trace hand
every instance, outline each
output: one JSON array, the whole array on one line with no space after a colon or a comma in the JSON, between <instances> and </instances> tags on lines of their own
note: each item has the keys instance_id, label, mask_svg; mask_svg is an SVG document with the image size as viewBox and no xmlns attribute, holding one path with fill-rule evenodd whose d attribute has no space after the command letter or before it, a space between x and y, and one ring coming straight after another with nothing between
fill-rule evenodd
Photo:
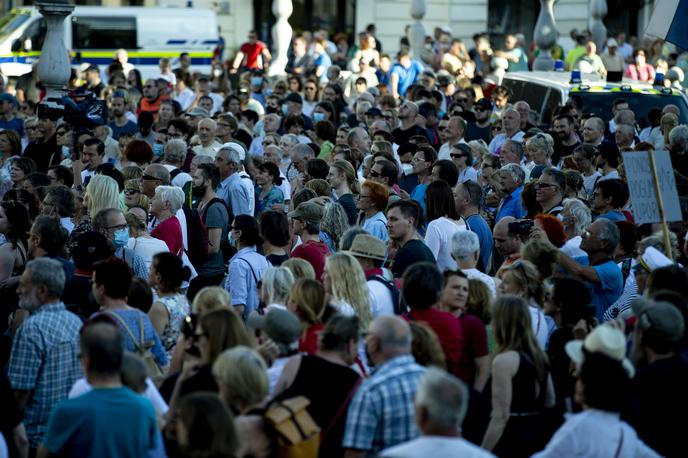
<instances>
[{"instance_id":1,"label":"hand","mask_svg":"<svg viewBox=\"0 0 688 458\"><path fill-rule=\"evenodd\" d=\"M597 326L597 320L593 318L593 322L590 324L584 319L580 319L573 329L573 334L577 340L584 340L589 333Z\"/></svg>"},{"instance_id":2,"label":"hand","mask_svg":"<svg viewBox=\"0 0 688 458\"><path fill-rule=\"evenodd\" d=\"M410 198L410 197L409 193L402 189L399 189L399 190L398 194L400 198L405 200Z\"/></svg>"},{"instance_id":3,"label":"hand","mask_svg":"<svg viewBox=\"0 0 688 458\"><path fill-rule=\"evenodd\" d=\"M239 71L235 68L231 68L229 71L230 74L235 74Z\"/></svg>"},{"instance_id":4,"label":"hand","mask_svg":"<svg viewBox=\"0 0 688 458\"><path fill-rule=\"evenodd\" d=\"M79 159L77 160L72 161L72 170L74 174L75 175L79 174L79 176L84 169L84 165L83 162Z\"/></svg>"},{"instance_id":5,"label":"hand","mask_svg":"<svg viewBox=\"0 0 688 458\"><path fill-rule=\"evenodd\" d=\"M272 362L279 357L279 349L275 342L269 338L265 336L260 344L257 349L258 353L268 362Z\"/></svg>"},{"instance_id":6,"label":"hand","mask_svg":"<svg viewBox=\"0 0 688 458\"><path fill-rule=\"evenodd\" d=\"M179 378L181 381L185 381L197 373L203 364L199 361L197 362L189 363L185 364L185 365Z\"/></svg>"}]
</instances>

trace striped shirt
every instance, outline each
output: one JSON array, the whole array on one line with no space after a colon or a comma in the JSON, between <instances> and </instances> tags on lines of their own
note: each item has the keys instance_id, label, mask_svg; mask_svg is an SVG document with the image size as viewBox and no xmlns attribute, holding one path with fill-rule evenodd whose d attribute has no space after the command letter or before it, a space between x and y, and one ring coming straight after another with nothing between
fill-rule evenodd
<instances>
[{"instance_id":1,"label":"striped shirt","mask_svg":"<svg viewBox=\"0 0 688 458\"><path fill-rule=\"evenodd\" d=\"M354 396L349 407L343 442L343 448L371 451L375 452L410 440L420 436L415 421L414 400L420 378L425 374L426 369L416 363L411 355L403 355L391 359L380 365L369 378L364 381Z\"/></svg>"},{"instance_id":2,"label":"striped shirt","mask_svg":"<svg viewBox=\"0 0 688 458\"><path fill-rule=\"evenodd\" d=\"M78 356L79 352L79 332L83 322L75 315L67 310L61 301L40 306L19 328L13 342L8 369L8 377L14 390L31 391L24 413L24 422L31 447L38 447L46 430L50 412L59 400L66 399L73 384L83 376Z\"/></svg>"}]
</instances>

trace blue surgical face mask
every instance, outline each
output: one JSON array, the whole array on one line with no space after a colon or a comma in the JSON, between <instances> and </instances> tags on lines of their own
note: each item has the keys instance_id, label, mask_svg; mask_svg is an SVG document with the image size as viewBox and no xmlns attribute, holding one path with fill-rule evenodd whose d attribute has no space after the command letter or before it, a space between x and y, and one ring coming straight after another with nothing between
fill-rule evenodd
<instances>
[{"instance_id":1,"label":"blue surgical face mask","mask_svg":"<svg viewBox=\"0 0 688 458\"><path fill-rule=\"evenodd\" d=\"M282 108L282 111L284 115L287 115L288 113L288 106L287 104L283 104L281 108Z\"/></svg>"},{"instance_id":2,"label":"blue surgical face mask","mask_svg":"<svg viewBox=\"0 0 688 458\"><path fill-rule=\"evenodd\" d=\"M153 152L156 157L159 157L163 155L164 151L164 145L159 143L155 143L153 146Z\"/></svg>"},{"instance_id":3,"label":"blue surgical face mask","mask_svg":"<svg viewBox=\"0 0 688 458\"><path fill-rule=\"evenodd\" d=\"M252 86L257 87L263 86L262 85L262 81L263 81L262 77L252 77L250 81Z\"/></svg>"},{"instance_id":4,"label":"blue surgical face mask","mask_svg":"<svg viewBox=\"0 0 688 458\"><path fill-rule=\"evenodd\" d=\"M118 230L114 234L114 238L113 242L116 248L117 249L122 248L127 246L129 238L129 233L127 228L123 228Z\"/></svg>"},{"instance_id":5,"label":"blue surgical face mask","mask_svg":"<svg viewBox=\"0 0 688 458\"><path fill-rule=\"evenodd\" d=\"M313 114L313 118L315 122L325 121L326 120L326 116L324 113L318 112L314 112Z\"/></svg>"},{"instance_id":6,"label":"blue surgical face mask","mask_svg":"<svg viewBox=\"0 0 688 458\"><path fill-rule=\"evenodd\" d=\"M63 145L61 148L61 152L63 159L66 159L71 158L71 153L68 147Z\"/></svg>"}]
</instances>

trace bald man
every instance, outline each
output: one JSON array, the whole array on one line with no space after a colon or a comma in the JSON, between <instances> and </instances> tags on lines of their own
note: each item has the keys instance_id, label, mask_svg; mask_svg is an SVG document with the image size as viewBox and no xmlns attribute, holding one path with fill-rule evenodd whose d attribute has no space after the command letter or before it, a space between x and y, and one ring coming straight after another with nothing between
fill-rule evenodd
<instances>
[{"instance_id":1,"label":"bald man","mask_svg":"<svg viewBox=\"0 0 688 458\"><path fill-rule=\"evenodd\" d=\"M505 110L502 116L502 122L503 132L495 136L490 143L488 148L490 153L495 155L499 155L502 145L508 140L513 140L518 142L522 142L525 134L520 128L521 122L521 114L515 109L511 108L506 110Z\"/></svg>"},{"instance_id":2,"label":"bald man","mask_svg":"<svg viewBox=\"0 0 688 458\"><path fill-rule=\"evenodd\" d=\"M407 322L395 315L384 315L371 322L366 340L366 348L370 364L376 368L375 372L365 380L354 396L349 407L343 442L346 458L361 457L371 454L375 454L381 450L414 439L420 435L416 425L413 401L421 378L427 370L416 363L411 354L411 331Z\"/></svg>"},{"instance_id":3,"label":"bald man","mask_svg":"<svg viewBox=\"0 0 688 458\"><path fill-rule=\"evenodd\" d=\"M520 254L521 242L517 235L510 233L508 229L509 224L517 220L511 216L505 216L496 223L493 229L493 237L495 248L499 255L505 258L502 266L508 266L520 258Z\"/></svg>"}]
</instances>

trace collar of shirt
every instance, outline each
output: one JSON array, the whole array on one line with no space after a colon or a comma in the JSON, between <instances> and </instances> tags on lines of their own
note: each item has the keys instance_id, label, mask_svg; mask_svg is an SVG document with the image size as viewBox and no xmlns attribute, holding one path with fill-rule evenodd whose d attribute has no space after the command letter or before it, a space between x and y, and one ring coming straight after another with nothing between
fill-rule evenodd
<instances>
[{"instance_id":1,"label":"collar of shirt","mask_svg":"<svg viewBox=\"0 0 688 458\"><path fill-rule=\"evenodd\" d=\"M48 312L56 312L66 310L64 303L59 300L54 302L53 302L42 305L31 314L34 315L41 313Z\"/></svg>"},{"instance_id":2,"label":"collar of shirt","mask_svg":"<svg viewBox=\"0 0 688 458\"><path fill-rule=\"evenodd\" d=\"M241 178L239 176L237 173L233 173L221 182L219 187L221 188L225 188L229 187L229 185L233 183L237 180Z\"/></svg>"},{"instance_id":3,"label":"collar of shirt","mask_svg":"<svg viewBox=\"0 0 688 458\"><path fill-rule=\"evenodd\" d=\"M394 357L384 362L373 370L373 375L380 375L387 371L390 371L399 366L401 366L415 363L413 356L409 354Z\"/></svg>"}]
</instances>

